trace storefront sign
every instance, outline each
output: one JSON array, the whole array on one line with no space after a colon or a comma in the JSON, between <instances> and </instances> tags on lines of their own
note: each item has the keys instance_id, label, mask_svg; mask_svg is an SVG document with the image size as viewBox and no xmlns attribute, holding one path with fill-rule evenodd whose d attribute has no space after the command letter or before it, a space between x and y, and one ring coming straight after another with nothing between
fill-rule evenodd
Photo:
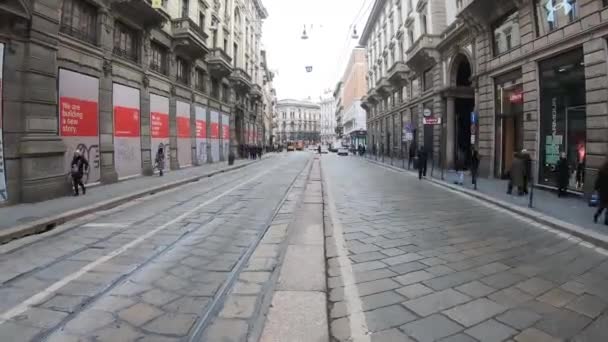
<instances>
[{"instance_id":1,"label":"storefront sign","mask_svg":"<svg viewBox=\"0 0 608 342\"><path fill-rule=\"evenodd\" d=\"M66 175L69 171L74 152L78 149L89 162L89 170L83 180L88 183L97 183L100 179L100 166L98 109L99 79L64 69L59 69L59 133L67 149L64 162Z\"/></svg>"},{"instance_id":2,"label":"storefront sign","mask_svg":"<svg viewBox=\"0 0 608 342\"><path fill-rule=\"evenodd\" d=\"M402 134L403 140L401 141L406 142L413 141L413 127L411 123L407 123L405 124L404 125Z\"/></svg>"},{"instance_id":3,"label":"storefront sign","mask_svg":"<svg viewBox=\"0 0 608 342\"><path fill-rule=\"evenodd\" d=\"M129 87L114 83L113 88L114 120L114 134L115 166L119 178L123 178L141 174L141 151L140 128L140 94L138 89Z\"/></svg>"},{"instance_id":4,"label":"storefront sign","mask_svg":"<svg viewBox=\"0 0 608 342\"><path fill-rule=\"evenodd\" d=\"M470 122L471 120L471 125L477 124L478 120L478 114L475 112L471 112L471 117Z\"/></svg>"},{"instance_id":5,"label":"storefront sign","mask_svg":"<svg viewBox=\"0 0 608 342\"><path fill-rule=\"evenodd\" d=\"M515 104L518 103L522 103L523 101L523 93L521 92L516 92L518 93L513 93L509 95L509 100L510 102Z\"/></svg>"},{"instance_id":6,"label":"storefront sign","mask_svg":"<svg viewBox=\"0 0 608 342\"><path fill-rule=\"evenodd\" d=\"M158 166L156 163L156 156L160 148L162 148L164 156L164 166L163 170L168 170L170 165L169 125L169 101L167 97L161 96L154 94L150 94L150 102L151 120L150 128L152 151L151 150L154 170L158 173Z\"/></svg>"},{"instance_id":7,"label":"storefront sign","mask_svg":"<svg viewBox=\"0 0 608 342\"><path fill-rule=\"evenodd\" d=\"M3 148L3 139L2 122L3 118L2 107L3 109L2 100L2 93L3 67L3 60L4 44L0 43L0 203L8 200L8 194L6 184L6 169L4 161Z\"/></svg>"},{"instance_id":8,"label":"storefront sign","mask_svg":"<svg viewBox=\"0 0 608 342\"><path fill-rule=\"evenodd\" d=\"M216 111L212 110L210 117L210 134L209 138L211 146L211 152L212 162L216 162L220 160L220 153L219 149L220 141L220 133L219 128L220 130L219 113Z\"/></svg>"},{"instance_id":9,"label":"storefront sign","mask_svg":"<svg viewBox=\"0 0 608 342\"><path fill-rule=\"evenodd\" d=\"M180 167L192 166L192 153L191 138L190 115L190 104L176 100L177 141L177 150L178 160Z\"/></svg>"},{"instance_id":10,"label":"storefront sign","mask_svg":"<svg viewBox=\"0 0 608 342\"><path fill-rule=\"evenodd\" d=\"M196 152L198 164L203 164L207 162L207 117L207 109L204 107L196 105L195 109L196 135Z\"/></svg>"},{"instance_id":11,"label":"storefront sign","mask_svg":"<svg viewBox=\"0 0 608 342\"><path fill-rule=\"evenodd\" d=\"M440 125L442 121L441 122L441 117L437 117L431 116L429 117L423 117L423 124L426 125Z\"/></svg>"}]
</instances>

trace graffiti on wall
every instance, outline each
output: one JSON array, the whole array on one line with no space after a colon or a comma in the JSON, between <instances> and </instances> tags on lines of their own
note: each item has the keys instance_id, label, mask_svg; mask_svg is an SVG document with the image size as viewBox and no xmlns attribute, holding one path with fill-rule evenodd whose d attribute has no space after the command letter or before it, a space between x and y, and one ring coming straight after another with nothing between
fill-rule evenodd
<instances>
[{"instance_id":1,"label":"graffiti on wall","mask_svg":"<svg viewBox=\"0 0 608 342\"><path fill-rule=\"evenodd\" d=\"M124 178L141 174L141 150L140 127L140 94L138 89L114 83L113 88L114 136L115 162L115 167L119 178Z\"/></svg>"},{"instance_id":2,"label":"graffiti on wall","mask_svg":"<svg viewBox=\"0 0 608 342\"><path fill-rule=\"evenodd\" d=\"M59 133L67 149L64 159L65 171L68 175L74 151L79 150L88 160L90 164L90 169L85 179L89 183L100 182L100 166L98 109L99 79L64 69L59 69Z\"/></svg>"},{"instance_id":3,"label":"graffiti on wall","mask_svg":"<svg viewBox=\"0 0 608 342\"><path fill-rule=\"evenodd\" d=\"M170 154L169 131L169 101L167 97L151 94L150 97L151 116L150 121L150 130L152 150L152 160L156 160L156 155L159 149L162 148L165 156L163 170L168 170L170 166ZM154 168L155 173L159 171L159 166L155 161Z\"/></svg>"},{"instance_id":4,"label":"graffiti on wall","mask_svg":"<svg viewBox=\"0 0 608 342\"><path fill-rule=\"evenodd\" d=\"M195 109L196 125L196 151L197 159L199 164L203 164L207 162L207 139L206 108L197 105Z\"/></svg>"},{"instance_id":5,"label":"graffiti on wall","mask_svg":"<svg viewBox=\"0 0 608 342\"><path fill-rule=\"evenodd\" d=\"M227 114L222 114L222 133L223 151L224 157L227 161L229 153L230 149L230 128L229 115Z\"/></svg>"}]
</instances>

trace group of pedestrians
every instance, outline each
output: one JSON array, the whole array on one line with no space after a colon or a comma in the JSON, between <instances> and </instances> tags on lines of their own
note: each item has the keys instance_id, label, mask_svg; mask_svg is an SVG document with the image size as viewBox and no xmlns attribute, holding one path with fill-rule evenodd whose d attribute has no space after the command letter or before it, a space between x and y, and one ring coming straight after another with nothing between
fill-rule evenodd
<instances>
[{"instance_id":1,"label":"group of pedestrians","mask_svg":"<svg viewBox=\"0 0 608 342\"><path fill-rule=\"evenodd\" d=\"M261 146L251 145L247 145L246 147L247 155L250 157L248 158L254 160L258 159L261 159L263 153L263 149Z\"/></svg>"}]
</instances>

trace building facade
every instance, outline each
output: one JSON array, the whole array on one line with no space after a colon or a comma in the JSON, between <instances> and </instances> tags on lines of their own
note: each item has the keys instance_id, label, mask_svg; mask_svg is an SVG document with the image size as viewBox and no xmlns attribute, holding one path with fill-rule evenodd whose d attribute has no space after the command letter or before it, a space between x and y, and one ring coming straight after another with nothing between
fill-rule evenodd
<instances>
[{"instance_id":1,"label":"building facade","mask_svg":"<svg viewBox=\"0 0 608 342\"><path fill-rule=\"evenodd\" d=\"M276 113L276 90L273 85L274 73L267 68L266 50L262 50L262 64L264 67L265 73L263 77L263 136L262 145L266 147L273 146L274 144L273 138L274 120Z\"/></svg>"},{"instance_id":2,"label":"building facade","mask_svg":"<svg viewBox=\"0 0 608 342\"><path fill-rule=\"evenodd\" d=\"M367 145L366 138L366 131L367 125L366 118L366 114L362 106L361 98L366 95L367 91L366 72L367 68L366 51L364 48L355 48L352 52L341 80L336 87L334 92L334 96L336 103L336 122L343 146L352 146Z\"/></svg>"},{"instance_id":3,"label":"building facade","mask_svg":"<svg viewBox=\"0 0 608 342\"><path fill-rule=\"evenodd\" d=\"M333 96L324 96L320 101L321 114L320 127L321 143L327 145L331 144L335 144L336 140L336 136L335 101Z\"/></svg>"},{"instance_id":4,"label":"building facade","mask_svg":"<svg viewBox=\"0 0 608 342\"><path fill-rule=\"evenodd\" d=\"M30 1L11 0L0 5L0 33L2 89L1 123L4 161L0 172L4 203L31 202L67 194L70 190L66 177L73 152L78 149L89 159L91 170L85 177L89 183L105 183L154 172L154 156L161 146L165 148L167 167L173 169L226 159L229 152L237 153L240 145L261 139L263 98L262 89L266 66L261 64L260 42L263 21L267 13L260 0L169 0L156 2L140 1L74 0Z\"/></svg>"},{"instance_id":5,"label":"building facade","mask_svg":"<svg viewBox=\"0 0 608 342\"><path fill-rule=\"evenodd\" d=\"M321 125L321 108L318 104L308 101L303 101L287 99L277 101L276 110L277 114L276 123L276 130L275 135L278 143L282 145L293 142L303 142L306 144L315 144L320 143L321 139L320 131Z\"/></svg>"},{"instance_id":6,"label":"building facade","mask_svg":"<svg viewBox=\"0 0 608 342\"><path fill-rule=\"evenodd\" d=\"M368 82L370 89L363 100L374 150L385 155L406 156L409 148L423 146L437 166L451 169L458 161L467 166L471 149L476 148L481 154L480 174L490 177L505 177L511 166L514 154L524 149L532 156L532 177L539 186L556 187L555 167L560 152L566 152L572 172L569 190L588 193L592 190L597 170L606 159L608 151L608 89L607 76L608 0L511 0L496 2L477 0L434 0L378 1L375 5L360 42L368 49Z\"/></svg>"}]
</instances>

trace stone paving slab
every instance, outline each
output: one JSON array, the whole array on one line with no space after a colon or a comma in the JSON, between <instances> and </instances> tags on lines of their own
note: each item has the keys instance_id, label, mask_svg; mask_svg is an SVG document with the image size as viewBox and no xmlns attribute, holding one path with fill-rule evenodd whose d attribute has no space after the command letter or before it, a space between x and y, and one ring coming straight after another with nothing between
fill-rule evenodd
<instances>
[{"instance_id":1,"label":"stone paving slab","mask_svg":"<svg viewBox=\"0 0 608 342\"><path fill-rule=\"evenodd\" d=\"M514 214L510 209L483 202L406 174L372 164L358 158L336 158L329 156L322 158L325 181L334 195L335 217L342 225L342 236L328 236L329 298L331 312L330 331L335 341L358 341L352 331L354 317L365 318L359 323L370 338L389 336L402 340L458 342L499 341L567 341L603 342L608 334L607 316L608 252L575 236L552 229L525 215ZM345 304L344 292L349 286L361 291L361 306L354 309ZM348 254L339 258L330 245L342 237ZM346 279L339 262L348 261L355 272L353 279ZM407 321L400 325L389 315L397 312ZM372 306L362 305L369 296L377 296ZM384 316L389 325L377 325L377 316ZM345 170L358 170L343 178ZM393 293L405 298L398 302ZM400 287L394 288L392 282L399 283Z\"/></svg>"},{"instance_id":2,"label":"stone paving slab","mask_svg":"<svg viewBox=\"0 0 608 342\"><path fill-rule=\"evenodd\" d=\"M55 226L96 211L105 210L150 194L172 189L199 179L221 173L241 169L257 161L237 160L233 166L229 166L225 163L206 164L202 166L167 172L164 177L153 176L132 178L118 183L98 185L90 188L86 195L75 197L68 196L31 204L22 204L0 207L0 242L5 242L25 236L48 230L50 225ZM266 155L264 159L274 156Z\"/></svg>"},{"instance_id":3,"label":"stone paving slab","mask_svg":"<svg viewBox=\"0 0 608 342\"><path fill-rule=\"evenodd\" d=\"M76 229L40 236L38 241L23 245L20 240L9 243L19 245L0 254L0 274L4 275L0 288L1 313L8 319L0 323L0 341L98 341L182 341L201 333L206 322L217 316L225 325L235 327L229 332L238 339L243 323L256 316L264 286L270 279L270 271L251 271L244 256L255 255L250 261L279 258L274 247L264 246L257 255L249 250L259 238L292 184L298 183L298 177L310 158L302 154L258 163L244 170L224 174L216 178L201 180L197 185L166 193L161 199L155 198L118 207L102 214ZM241 284L233 297L224 295L232 286ZM272 229L275 238L281 229ZM211 188L211 182L219 185Z\"/></svg>"}]
</instances>

